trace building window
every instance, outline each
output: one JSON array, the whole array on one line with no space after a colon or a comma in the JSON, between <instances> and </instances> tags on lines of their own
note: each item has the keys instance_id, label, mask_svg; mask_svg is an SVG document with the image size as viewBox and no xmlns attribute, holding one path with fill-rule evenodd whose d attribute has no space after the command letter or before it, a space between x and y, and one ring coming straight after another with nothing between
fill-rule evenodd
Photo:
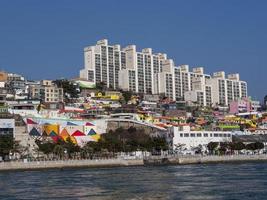
<instances>
[{"instance_id":1,"label":"building window","mask_svg":"<svg viewBox=\"0 0 267 200\"><path fill-rule=\"evenodd\" d=\"M183 137L183 133L180 133L180 137Z\"/></svg>"},{"instance_id":2,"label":"building window","mask_svg":"<svg viewBox=\"0 0 267 200\"><path fill-rule=\"evenodd\" d=\"M208 133L204 133L204 137L208 137Z\"/></svg>"},{"instance_id":3,"label":"building window","mask_svg":"<svg viewBox=\"0 0 267 200\"><path fill-rule=\"evenodd\" d=\"M186 133L185 132L184 137L189 137L189 135L190 134Z\"/></svg>"},{"instance_id":4,"label":"building window","mask_svg":"<svg viewBox=\"0 0 267 200\"><path fill-rule=\"evenodd\" d=\"M202 134L201 133L197 133L197 137L202 137Z\"/></svg>"},{"instance_id":5,"label":"building window","mask_svg":"<svg viewBox=\"0 0 267 200\"><path fill-rule=\"evenodd\" d=\"M195 137L195 135L196 134L192 133L191 132L190 137Z\"/></svg>"}]
</instances>

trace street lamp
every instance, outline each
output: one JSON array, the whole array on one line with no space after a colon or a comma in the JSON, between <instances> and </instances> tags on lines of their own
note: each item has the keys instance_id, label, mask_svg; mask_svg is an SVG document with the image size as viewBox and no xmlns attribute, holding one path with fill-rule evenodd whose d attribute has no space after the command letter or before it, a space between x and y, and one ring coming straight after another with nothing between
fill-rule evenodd
<instances>
[{"instance_id":1,"label":"street lamp","mask_svg":"<svg viewBox=\"0 0 267 200\"><path fill-rule=\"evenodd\" d=\"M11 151L9 154L9 158L11 161L13 153Z\"/></svg>"},{"instance_id":2,"label":"street lamp","mask_svg":"<svg viewBox=\"0 0 267 200\"><path fill-rule=\"evenodd\" d=\"M67 149L64 149L64 154L65 156L63 157L67 158Z\"/></svg>"}]
</instances>

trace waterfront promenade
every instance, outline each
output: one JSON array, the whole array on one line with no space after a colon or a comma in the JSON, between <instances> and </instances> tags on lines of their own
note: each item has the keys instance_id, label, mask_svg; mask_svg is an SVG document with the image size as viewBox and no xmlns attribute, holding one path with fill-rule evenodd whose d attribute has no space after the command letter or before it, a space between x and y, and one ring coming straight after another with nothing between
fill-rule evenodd
<instances>
[{"instance_id":1,"label":"waterfront promenade","mask_svg":"<svg viewBox=\"0 0 267 200\"><path fill-rule=\"evenodd\" d=\"M223 155L219 156L215 155L203 156L186 156L172 157L168 158L168 161L172 164L181 164L179 165L186 164L197 164L214 163L218 163L237 162L242 162L261 161L267 161L267 155L265 154L259 154L255 155Z\"/></svg>"},{"instance_id":2,"label":"waterfront promenade","mask_svg":"<svg viewBox=\"0 0 267 200\"><path fill-rule=\"evenodd\" d=\"M217 163L238 162L267 161L267 155L262 154L260 155L238 155L216 156L190 156L192 155L184 156L179 156L175 155L167 156L155 156L147 157L142 159L138 158L129 159L117 158L108 159L80 160L57 160L35 161L18 161L4 162L0 163L0 171L11 170L29 170L52 169L75 168L84 168L107 167L113 167L136 166L163 165L169 164L176 165L194 164Z\"/></svg>"},{"instance_id":3,"label":"waterfront promenade","mask_svg":"<svg viewBox=\"0 0 267 200\"><path fill-rule=\"evenodd\" d=\"M148 165L167 164L183 165L188 164L198 164L213 163L217 163L238 162L242 162L263 161L267 161L267 155L265 154L258 154L256 155L219 155L221 156L215 155L185 155L173 156L159 157L155 156L144 159L144 165Z\"/></svg>"},{"instance_id":4,"label":"waterfront promenade","mask_svg":"<svg viewBox=\"0 0 267 200\"><path fill-rule=\"evenodd\" d=\"M56 160L34 161L18 161L4 162L0 163L0 171L9 170L26 170L51 169L56 168L60 169L65 168L76 168L81 167L79 168L102 167L106 167L125 166L144 165L143 159L130 159L128 160L119 158L116 158L112 159L105 159L83 160Z\"/></svg>"}]
</instances>

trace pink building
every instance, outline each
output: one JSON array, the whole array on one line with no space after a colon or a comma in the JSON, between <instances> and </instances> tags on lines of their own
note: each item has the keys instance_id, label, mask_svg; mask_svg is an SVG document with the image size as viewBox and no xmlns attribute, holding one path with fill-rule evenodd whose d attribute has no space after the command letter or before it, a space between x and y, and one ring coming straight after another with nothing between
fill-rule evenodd
<instances>
[{"instance_id":1,"label":"pink building","mask_svg":"<svg viewBox=\"0 0 267 200\"><path fill-rule=\"evenodd\" d=\"M230 105L230 112L231 114L235 114L247 112L251 112L255 110L252 107L252 101L248 98L241 98L243 99L239 99L231 102Z\"/></svg>"}]
</instances>

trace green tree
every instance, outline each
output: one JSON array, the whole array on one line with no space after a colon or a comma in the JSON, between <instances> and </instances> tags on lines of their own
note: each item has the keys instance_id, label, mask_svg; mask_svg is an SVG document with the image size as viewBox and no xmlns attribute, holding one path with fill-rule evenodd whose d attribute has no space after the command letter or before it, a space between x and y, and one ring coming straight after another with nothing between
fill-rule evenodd
<instances>
[{"instance_id":1,"label":"green tree","mask_svg":"<svg viewBox=\"0 0 267 200\"><path fill-rule=\"evenodd\" d=\"M36 143L38 147L38 151L40 151L47 155L52 154L56 155L61 158L62 158L65 153L65 151L67 151L68 157L71 158L73 157L75 153L80 153L80 147L76 144L69 138L67 138L66 141L58 139L57 143L56 143L52 141L44 141L36 140Z\"/></svg>"},{"instance_id":2,"label":"green tree","mask_svg":"<svg viewBox=\"0 0 267 200\"><path fill-rule=\"evenodd\" d=\"M63 146L59 144L57 144L54 146L53 153L59 157L60 159L64 157L64 152L65 150Z\"/></svg>"},{"instance_id":3,"label":"green tree","mask_svg":"<svg viewBox=\"0 0 267 200\"><path fill-rule=\"evenodd\" d=\"M91 142L91 141L89 142L81 148L81 157L84 158L91 158L92 160L93 154L94 154L101 151L96 144L98 143L94 142Z\"/></svg>"},{"instance_id":4,"label":"green tree","mask_svg":"<svg viewBox=\"0 0 267 200\"><path fill-rule=\"evenodd\" d=\"M209 143L208 143L207 147L210 153L211 152L213 155L215 152L216 148L217 148L219 143L217 142L211 142Z\"/></svg>"},{"instance_id":5,"label":"green tree","mask_svg":"<svg viewBox=\"0 0 267 200\"><path fill-rule=\"evenodd\" d=\"M58 80L55 80L54 82L58 87L63 88L63 91L65 99L68 100L71 98L78 98L79 94L79 91L77 85L76 85L72 82L66 79L62 79Z\"/></svg>"},{"instance_id":6,"label":"green tree","mask_svg":"<svg viewBox=\"0 0 267 200\"><path fill-rule=\"evenodd\" d=\"M104 152L109 152L113 154L117 152L131 152L139 150L148 151L153 151L168 150L169 147L167 143L164 138L158 137L151 138L147 133L146 135L143 129L137 129L134 127L130 127L129 129L119 128L114 131L112 131L112 130L105 134L103 134L98 142L92 142L88 143L83 147L84 151L85 151L90 148L91 149L95 152L103 153Z\"/></svg>"},{"instance_id":7,"label":"green tree","mask_svg":"<svg viewBox=\"0 0 267 200\"><path fill-rule=\"evenodd\" d=\"M52 152L53 154L53 151L56 145L54 142L50 141L46 141L36 140L36 143L38 147L38 150L42 152L47 155L51 154Z\"/></svg>"},{"instance_id":8,"label":"green tree","mask_svg":"<svg viewBox=\"0 0 267 200\"><path fill-rule=\"evenodd\" d=\"M63 146L66 151L67 149L67 151L69 158L72 158L74 153L76 153L80 152L80 147L72 141L70 137L69 136L66 140L66 142L63 142Z\"/></svg>"},{"instance_id":9,"label":"green tree","mask_svg":"<svg viewBox=\"0 0 267 200\"><path fill-rule=\"evenodd\" d=\"M239 151L244 149L247 147L243 144L245 143L239 142L235 142L237 143L231 143L230 146L231 150L235 150Z\"/></svg>"},{"instance_id":10,"label":"green tree","mask_svg":"<svg viewBox=\"0 0 267 200\"><path fill-rule=\"evenodd\" d=\"M101 92L103 92L107 89L106 84L105 82L98 82L100 83L96 83L96 89L100 91Z\"/></svg>"},{"instance_id":11,"label":"green tree","mask_svg":"<svg viewBox=\"0 0 267 200\"><path fill-rule=\"evenodd\" d=\"M257 142L255 143L256 149L258 149L259 150L264 148L264 144L261 142Z\"/></svg>"},{"instance_id":12,"label":"green tree","mask_svg":"<svg viewBox=\"0 0 267 200\"><path fill-rule=\"evenodd\" d=\"M16 149L17 144L18 146L18 141L17 143L12 135L0 135L0 156L3 158L8 157L11 151Z\"/></svg>"},{"instance_id":13,"label":"green tree","mask_svg":"<svg viewBox=\"0 0 267 200\"><path fill-rule=\"evenodd\" d=\"M256 142L254 143L250 143L245 146L246 149L249 150L256 151L254 150L259 150L264 148L264 144L260 142Z\"/></svg>"},{"instance_id":14,"label":"green tree","mask_svg":"<svg viewBox=\"0 0 267 200\"><path fill-rule=\"evenodd\" d=\"M131 134L136 133L137 129L136 128L131 126L132 127L128 128L128 132Z\"/></svg>"},{"instance_id":15,"label":"green tree","mask_svg":"<svg viewBox=\"0 0 267 200\"><path fill-rule=\"evenodd\" d=\"M122 91L122 95L126 104L131 100L133 94L132 91Z\"/></svg>"},{"instance_id":16,"label":"green tree","mask_svg":"<svg viewBox=\"0 0 267 200\"><path fill-rule=\"evenodd\" d=\"M219 149L218 149L220 153L220 154L224 155L226 152L230 147L229 148L229 143L225 142L221 142L219 146Z\"/></svg>"}]
</instances>

